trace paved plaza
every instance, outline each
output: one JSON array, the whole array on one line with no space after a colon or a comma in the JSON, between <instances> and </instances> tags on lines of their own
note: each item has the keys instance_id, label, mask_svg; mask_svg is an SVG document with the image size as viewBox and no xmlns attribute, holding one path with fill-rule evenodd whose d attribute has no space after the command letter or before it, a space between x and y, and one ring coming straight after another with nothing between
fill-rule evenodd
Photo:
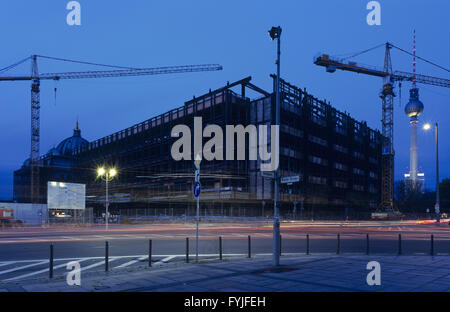
<instances>
[{"instance_id":1,"label":"paved plaza","mask_svg":"<svg viewBox=\"0 0 450 312\"><path fill-rule=\"evenodd\" d=\"M166 264L149 268L144 266L123 270L115 270L108 272L98 271L81 274L81 286L69 286L62 275L51 280L47 278L31 279L21 281L0 283L0 291L50 292L57 291L99 291L106 292L115 291L126 292L130 291L167 292L298 292L310 291L315 292L405 291L409 292L436 291L450 291L450 256L430 256L426 255L404 256L385 256L381 255L367 256L358 255L352 256L327 255L313 256L281 256L281 267L275 268L271 265L271 258L267 256L248 259L240 259L210 260L198 263L184 263ZM367 264L372 261L377 261L380 265L380 285L368 286L367 275L373 270L367 269Z\"/></svg>"}]
</instances>

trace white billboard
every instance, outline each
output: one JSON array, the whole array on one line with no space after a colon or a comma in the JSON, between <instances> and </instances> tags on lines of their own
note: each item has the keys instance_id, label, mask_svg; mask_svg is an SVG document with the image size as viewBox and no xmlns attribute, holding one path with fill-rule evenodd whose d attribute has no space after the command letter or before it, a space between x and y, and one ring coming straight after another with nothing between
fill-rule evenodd
<instances>
[{"instance_id":1,"label":"white billboard","mask_svg":"<svg viewBox=\"0 0 450 312\"><path fill-rule=\"evenodd\" d=\"M70 183L62 182L49 181L48 184L47 199L47 203L48 209L70 209L85 210L85 184Z\"/></svg>"}]
</instances>

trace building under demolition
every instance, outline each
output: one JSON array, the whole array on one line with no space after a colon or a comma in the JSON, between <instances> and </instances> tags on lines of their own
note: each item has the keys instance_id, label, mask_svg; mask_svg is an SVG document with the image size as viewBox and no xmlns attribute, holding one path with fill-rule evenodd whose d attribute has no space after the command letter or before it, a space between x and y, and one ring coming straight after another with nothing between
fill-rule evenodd
<instances>
[{"instance_id":1,"label":"building under demolition","mask_svg":"<svg viewBox=\"0 0 450 312\"><path fill-rule=\"evenodd\" d=\"M275 123L275 92L268 92L252 84L248 77L187 101L182 106L110 135L91 142L82 139L77 125L74 134L41 158L40 167L40 202L46 202L47 181L76 182L86 184L86 204L100 213L104 211L105 187L103 180L97 178L96 169L101 166L118 168L118 176L109 185L110 210L125 216L128 211L158 211L169 209L173 215L195 215L195 199L192 193L194 181L194 169L193 160L175 161L171 155L171 146L178 138L170 136L174 126L182 124L194 129L194 117L202 117L203 127L213 124L225 129L226 125L270 125ZM281 79L280 91L281 99L279 159L279 175L282 179L280 186L280 215L335 217L356 213L368 213L376 208L381 198L381 134L333 107L329 104L288 83ZM274 180L270 173L261 171L261 160L250 160L246 157L242 160L203 160L201 166L201 214L220 216L245 216L272 216ZM27 203L30 199L30 175L29 160L14 175L14 201ZM259 98L251 99L245 95L248 88L261 94ZM246 156L250 153L247 139L245 149Z\"/></svg>"}]
</instances>

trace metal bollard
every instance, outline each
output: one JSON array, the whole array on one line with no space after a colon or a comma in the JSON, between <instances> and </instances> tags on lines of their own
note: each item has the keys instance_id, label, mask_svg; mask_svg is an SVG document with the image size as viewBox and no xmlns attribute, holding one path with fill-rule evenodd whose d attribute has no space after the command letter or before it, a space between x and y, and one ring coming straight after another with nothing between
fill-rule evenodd
<instances>
[{"instance_id":1,"label":"metal bollard","mask_svg":"<svg viewBox=\"0 0 450 312\"><path fill-rule=\"evenodd\" d=\"M152 241L150 238L149 243L148 259L148 266L151 267L152 265Z\"/></svg>"},{"instance_id":2,"label":"metal bollard","mask_svg":"<svg viewBox=\"0 0 450 312\"><path fill-rule=\"evenodd\" d=\"M248 237L248 258L251 258L251 238L249 234Z\"/></svg>"},{"instance_id":3,"label":"metal bollard","mask_svg":"<svg viewBox=\"0 0 450 312\"><path fill-rule=\"evenodd\" d=\"M366 234L366 255L369 255L369 234Z\"/></svg>"},{"instance_id":4,"label":"metal bollard","mask_svg":"<svg viewBox=\"0 0 450 312\"><path fill-rule=\"evenodd\" d=\"M50 279L53 278L53 266L54 252L54 248L52 243L50 246L50 250L49 267L49 277Z\"/></svg>"},{"instance_id":5,"label":"metal bollard","mask_svg":"<svg viewBox=\"0 0 450 312\"><path fill-rule=\"evenodd\" d=\"M219 236L219 259L222 260L222 238L223 237Z\"/></svg>"},{"instance_id":6,"label":"metal bollard","mask_svg":"<svg viewBox=\"0 0 450 312\"><path fill-rule=\"evenodd\" d=\"M338 233L337 236L337 249L336 254L340 254L340 233Z\"/></svg>"},{"instance_id":7,"label":"metal bollard","mask_svg":"<svg viewBox=\"0 0 450 312\"><path fill-rule=\"evenodd\" d=\"M434 253L434 236L435 235L431 234L431 246L430 255L432 255L433 257Z\"/></svg>"},{"instance_id":8,"label":"metal bollard","mask_svg":"<svg viewBox=\"0 0 450 312\"><path fill-rule=\"evenodd\" d=\"M190 238L186 237L186 263L190 262L189 261L189 239Z\"/></svg>"},{"instance_id":9,"label":"metal bollard","mask_svg":"<svg viewBox=\"0 0 450 312\"><path fill-rule=\"evenodd\" d=\"M105 272L108 272L109 268L109 245L108 241L105 241Z\"/></svg>"},{"instance_id":10,"label":"metal bollard","mask_svg":"<svg viewBox=\"0 0 450 312\"><path fill-rule=\"evenodd\" d=\"M279 252L279 256L281 256L282 252L282 236L280 233L280 237Z\"/></svg>"},{"instance_id":11,"label":"metal bollard","mask_svg":"<svg viewBox=\"0 0 450 312\"><path fill-rule=\"evenodd\" d=\"M402 245L401 234L399 234L398 239L398 255L401 255L402 253Z\"/></svg>"},{"instance_id":12,"label":"metal bollard","mask_svg":"<svg viewBox=\"0 0 450 312\"><path fill-rule=\"evenodd\" d=\"M310 254L309 247L309 234L307 234L306 237L306 255L309 255Z\"/></svg>"}]
</instances>

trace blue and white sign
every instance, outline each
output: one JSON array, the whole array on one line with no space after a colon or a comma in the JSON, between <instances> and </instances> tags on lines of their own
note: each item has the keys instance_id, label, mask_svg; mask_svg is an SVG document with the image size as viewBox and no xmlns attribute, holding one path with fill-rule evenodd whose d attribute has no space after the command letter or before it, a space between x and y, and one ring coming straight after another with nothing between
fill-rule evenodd
<instances>
[{"instance_id":1,"label":"blue and white sign","mask_svg":"<svg viewBox=\"0 0 450 312\"><path fill-rule=\"evenodd\" d=\"M195 182L201 182L199 181L200 177L200 172L201 171L197 170L195 172Z\"/></svg>"},{"instance_id":2,"label":"blue and white sign","mask_svg":"<svg viewBox=\"0 0 450 312\"><path fill-rule=\"evenodd\" d=\"M199 197L201 190L201 186L199 182L195 182L194 184L194 188L193 191L194 195L196 198Z\"/></svg>"}]
</instances>

